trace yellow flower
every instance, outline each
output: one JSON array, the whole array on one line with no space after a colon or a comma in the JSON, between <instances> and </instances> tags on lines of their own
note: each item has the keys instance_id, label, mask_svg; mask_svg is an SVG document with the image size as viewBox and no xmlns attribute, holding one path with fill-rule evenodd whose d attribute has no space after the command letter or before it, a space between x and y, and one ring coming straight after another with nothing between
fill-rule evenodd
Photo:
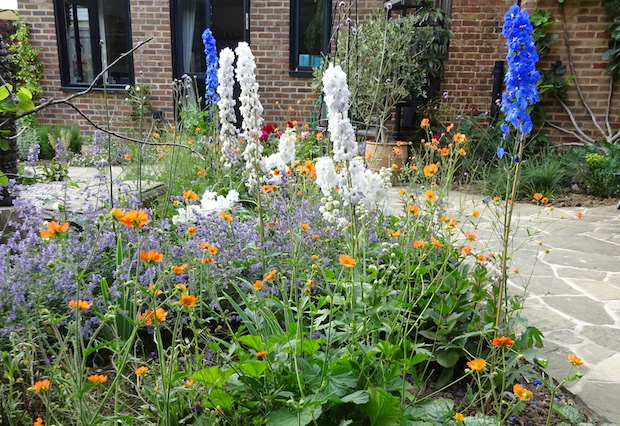
<instances>
[{"instance_id":1,"label":"yellow flower","mask_svg":"<svg viewBox=\"0 0 620 426\"><path fill-rule=\"evenodd\" d=\"M149 370L149 368L145 366L140 366L142 367L137 368L135 372L136 375L139 376L144 376Z\"/></svg>"},{"instance_id":2,"label":"yellow flower","mask_svg":"<svg viewBox=\"0 0 620 426\"><path fill-rule=\"evenodd\" d=\"M431 190L427 190L424 194L428 201L432 201L431 202L436 200L436 196L435 193Z\"/></svg>"},{"instance_id":3,"label":"yellow flower","mask_svg":"<svg viewBox=\"0 0 620 426\"><path fill-rule=\"evenodd\" d=\"M463 414L459 413L456 413L455 416L455 420L460 421L464 421L465 418Z\"/></svg>"},{"instance_id":4,"label":"yellow flower","mask_svg":"<svg viewBox=\"0 0 620 426\"><path fill-rule=\"evenodd\" d=\"M197 231L198 230L194 227L192 226L187 229L187 233L191 235L195 234Z\"/></svg>"},{"instance_id":5,"label":"yellow flower","mask_svg":"<svg viewBox=\"0 0 620 426\"><path fill-rule=\"evenodd\" d=\"M480 215L480 214L477 210L473 210L472 214L474 218L475 217L479 217Z\"/></svg>"}]
</instances>

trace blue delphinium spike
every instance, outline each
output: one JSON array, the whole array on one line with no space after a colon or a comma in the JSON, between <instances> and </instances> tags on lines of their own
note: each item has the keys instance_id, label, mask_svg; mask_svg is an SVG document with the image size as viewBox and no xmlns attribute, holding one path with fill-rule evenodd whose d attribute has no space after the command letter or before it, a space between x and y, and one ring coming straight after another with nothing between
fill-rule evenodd
<instances>
[{"instance_id":1,"label":"blue delphinium spike","mask_svg":"<svg viewBox=\"0 0 620 426\"><path fill-rule=\"evenodd\" d=\"M219 99L217 92L218 83L217 72L219 63L216 46L216 42L210 29L206 28L202 34L202 39L205 47L206 63L205 97L205 103L208 108L215 108L216 104Z\"/></svg>"}]
</instances>

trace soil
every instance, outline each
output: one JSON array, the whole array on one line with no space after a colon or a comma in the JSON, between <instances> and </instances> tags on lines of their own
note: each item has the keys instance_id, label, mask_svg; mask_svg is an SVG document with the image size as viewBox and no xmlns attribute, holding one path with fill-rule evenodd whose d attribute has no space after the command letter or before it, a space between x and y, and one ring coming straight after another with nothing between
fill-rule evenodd
<instances>
[{"instance_id":1,"label":"soil","mask_svg":"<svg viewBox=\"0 0 620 426\"><path fill-rule=\"evenodd\" d=\"M520 383L534 394L531 401L526 402L523 410L517 413L512 413L503 425L512 426L542 426L546 425L549 408L549 402L551 399L551 393L545 385L538 381L530 381L525 380ZM577 409L581 416L582 422L594 425L601 425L607 422L592 412L569 392L560 388L556 393L554 400L554 405L570 405ZM465 395L465 391L461 385L456 385L435 395L434 398L444 398L453 400L456 411L463 410L462 413L466 416L475 416L480 410L479 406L467 408L470 404ZM550 425L556 425L562 423L565 425L578 425L568 420L563 418L558 414L554 412L551 417Z\"/></svg>"},{"instance_id":2,"label":"soil","mask_svg":"<svg viewBox=\"0 0 620 426\"><path fill-rule=\"evenodd\" d=\"M555 197L552 204L557 207L598 207L612 205L618 205L619 200L616 198L603 198L584 193L582 192L572 191Z\"/></svg>"}]
</instances>

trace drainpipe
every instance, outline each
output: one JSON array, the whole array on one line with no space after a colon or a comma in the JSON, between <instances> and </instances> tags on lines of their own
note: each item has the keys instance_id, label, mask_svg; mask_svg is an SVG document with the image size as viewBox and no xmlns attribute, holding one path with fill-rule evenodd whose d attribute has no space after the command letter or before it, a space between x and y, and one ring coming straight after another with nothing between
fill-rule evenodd
<instances>
[{"instance_id":1,"label":"drainpipe","mask_svg":"<svg viewBox=\"0 0 620 426\"><path fill-rule=\"evenodd\" d=\"M494 125L498 119L500 110L501 98L502 90L503 86L504 72L504 61L495 61L493 73L493 81L492 98L492 102L490 110L491 121L491 125Z\"/></svg>"}]
</instances>

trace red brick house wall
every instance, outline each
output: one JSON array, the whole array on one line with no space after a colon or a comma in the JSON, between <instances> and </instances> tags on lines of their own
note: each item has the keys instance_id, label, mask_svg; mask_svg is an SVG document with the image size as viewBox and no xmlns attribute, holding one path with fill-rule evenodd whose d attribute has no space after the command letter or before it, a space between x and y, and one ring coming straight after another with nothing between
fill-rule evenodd
<instances>
[{"instance_id":1,"label":"red brick house wall","mask_svg":"<svg viewBox=\"0 0 620 426\"><path fill-rule=\"evenodd\" d=\"M264 117L266 121L282 124L289 120L308 121L319 95L311 91L312 78L289 75L290 0L250 0L250 44L257 63L257 77L260 87L260 95L265 111ZM134 53L134 68L137 82L149 85L151 89L153 110L161 110L169 120L173 115L173 103L171 85L173 79L172 56L172 40L169 1L130 0L131 14L132 40L134 44L153 36L153 40ZM32 44L40 48L44 67L44 75L41 82L44 89L43 98L61 98L73 93L60 90L61 83L53 4L50 0L19 0L19 16L32 27ZM41 124L75 123L88 130L88 124L69 107L55 105L38 115ZM96 122L101 124L106 122L104 97L99 90L73 102ZM108 102L115 128L128 125L130 108L125 103L125 93L108 93ZM383 6L382 0L359 0L357 7L358 16L362 17Z\"/></svg>"},{"instance_id":2,"label":"red brick house wall","mask_svg":"<svg viewBox=\"0 0 620 426\"><path fill-rule=\"evenodd\" d=\"M454 36L450 43L449 55L442 89L448 92L448 98L453 106L478 113L489 111L491 105L494 61L505 59L507 50L504 39L501 35L504 15L513 2L482 3L476 0L455 0L453 4L452 17ZM557 59L569 64L563 37L564 25L568 28L571 49L575 65L575 71L587 101L596 115L598 122L604 126L604 122L610 79L605 70L606 64L601 58L608 47L609 35L604 32L611 22L599 0L581 0L577 2L566 2L564 8L566 13L564 23L553 26L548 30L561 35L552 46L551 53L543 58L540 63L543 69L548 69ZM580 125L594 138L598 137L589 115L581 104L572 81L567 102ZM562 107L553 99L547 99L542 103L545 107L548 120L568 129L573 129L570 119ZM532 12L536 8L552 11L554 17L561 19L560 6L557 0L540 0L536 2L524 2L522 6ZM541 133L556 143L574 142L578 139L545 125ZM615 95L612 99L611 120L613 129L619 129L620 121L616 116L620 109L619 97ZM570 69L564 76L571 75Z\"/></svg>"},{"instance_id":3,"label":"red brick house wall","mask_svg":"<svg viewBox=\"0 0 620 426\"><path fill-rule=\"evenodd\" d=\"M131 0L132 40L134 44L151 37L154 39L134 54L134 68L136 75L136 82L148 84L151 88L153 109L164 111L168 117L172 117L172 93L170 87L172 80L170 17L168 2L155 2L151 0ZM63 98L74 92L60 91L61 83L53 3L48 0L19 0L19 16L31 26L31 41L33 45L40 48L44 71L41 83L44 89L43 98ZM72 108L61 105L50 107L37 116L41 124L50 124L67 123L78 124L86 130L91 128ZM106 124L105 103L102 92L94 92L75 100L74 104L98 124ZM107 100L113 126L117 131L119 126L125 127L129 122L130 109L125 102L125 93L108 93Z\"/></svg>"}]
</instances>

